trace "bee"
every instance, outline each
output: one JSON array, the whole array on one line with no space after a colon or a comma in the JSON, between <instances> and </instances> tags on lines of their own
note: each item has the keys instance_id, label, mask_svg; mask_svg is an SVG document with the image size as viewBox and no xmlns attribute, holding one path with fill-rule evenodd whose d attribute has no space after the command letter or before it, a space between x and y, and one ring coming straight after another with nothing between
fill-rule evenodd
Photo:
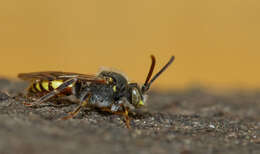
<instances>
[{"instance_id":1,"label":"bee","mask_svg":"<svg viewBox=\"0 0 260 154\"><path fill-rule=\"evenodd\" d=\"M139 108L145 105L145 96L149 89L151 85L170 65L174 60L174 56L171 57L167 64L162 67L159 72L152 77L156 61L155 57L151 55L152 62L150 67L149 72L143 85L139 86L138 84L133 82L129 82L125 76L120 73L112 71L105 70L96 75L78 74L79 73L64 72L48 71L44 72L22 73L18 74L18 77L24 80L31 81L31 84L28 89L28 95L31 94L41 96L35 101L24 105L29 106L36 106L52 98L72 95L76 97L78 101L79 105L71 112L66 116L60 119L64 120L72 118L76 116L82 108L87 107L93 107L109 112L113 114L118 114L124 116L126 127L130 129L130 122L128 114L129 110Z\"/></svg>"}]
</instances>

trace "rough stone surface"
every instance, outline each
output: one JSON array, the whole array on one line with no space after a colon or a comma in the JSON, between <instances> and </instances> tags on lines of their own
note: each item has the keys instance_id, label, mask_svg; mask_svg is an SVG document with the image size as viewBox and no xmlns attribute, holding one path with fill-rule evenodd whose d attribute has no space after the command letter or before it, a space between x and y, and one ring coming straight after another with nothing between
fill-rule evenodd
<instances>
[{"instance_id":1,"label":"rough stone surface","mask_svg":"<svg viewBox=\"0 0 260 154\"><path fill-rule=\"evenodd\" d=\"M22 94L26 84L22 82L17 83L2 79L0 82L0 154L14 153L25 154L40 153L44 154L48 153L53 154L60 153L64 154L69 153L105 153L109 154L122 153L126 154L131 153L148 154L152 153L173 154L212 154L219 153L242 154L260 154L260 91L243 92L239 91L231 93L221 94L213 94L200 89L192 89L184 91L173 91L165 93L151 92L147 106L144 110L133 111L130 116L131 120L131 129L126 129L123 117L87 108L81 111L79 115L73 119L67 120L58 120L76 107L76 104L68 105L72 102L63 100L64 104L53 104L51 101L36 108L25 107L22 103L28 99Z\"/></svg>"}]
</instances>

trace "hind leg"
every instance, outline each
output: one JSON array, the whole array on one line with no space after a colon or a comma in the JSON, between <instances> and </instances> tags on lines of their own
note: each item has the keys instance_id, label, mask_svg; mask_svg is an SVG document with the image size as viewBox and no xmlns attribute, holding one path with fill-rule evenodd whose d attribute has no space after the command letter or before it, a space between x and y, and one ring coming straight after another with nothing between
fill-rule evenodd
<instances>
[{"instance_id":1,"label":"hind leg","mask_svg":"<svg viewBox=\"0 0 260 154\"><path fill-rule=\"evenodd\" d=\"M70 79L66 81L57 88L45 95L41 97L37 100L35 102L29 103L24 103L26 102L22 103L26 106L34 107L37 106L53 97L59 94L64 90L69 87L69 86L77 81L77 79L75 78L71 78L73 79Z\"/></svg>"}]
</instances>

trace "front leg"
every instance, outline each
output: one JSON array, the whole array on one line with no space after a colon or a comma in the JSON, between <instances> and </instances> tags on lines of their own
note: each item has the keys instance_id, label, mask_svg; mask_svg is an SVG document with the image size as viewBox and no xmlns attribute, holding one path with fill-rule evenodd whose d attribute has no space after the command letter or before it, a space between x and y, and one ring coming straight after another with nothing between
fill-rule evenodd
<instances>
[{"instance_id":1,"label":"front leg","mask_svg":"<svg viewBox=\"0 0 260 154\"><path fill-rule=\"evenodd\" d=\"M127 128L130 128L130 122L128 114L128 108L122 107L124 108L122 113L123 117L124 115L125 121Z\"/></svg>"},{"instance_id":2,"label":"front leg","mask_svg":"<svg viewBox=\"0 0 260 154\"><path fill-rule=\"evenodd\" d=\"M130 122L128 114L129 108L124 106L122 105L124 104L118 104L116 105L114 104L110 107L112 108L106 108L108 107L101 108L102 111L111 112L109 113L121 115L124 117L126 126L127 128L131 128L130 126Z\"/></svg>"},{"instance_id":3,"label":"front leg","mask_svg":"<svg viewBox=\"0 0 260 154\"><path fill-rule=\"evenodd\" d=\"M114 112L123 116L124 116L126 126L128 127L126 128L131 128L130 125L130 120L128 114L129 109L133 109L134 108L132 104L131 105L125 97L123 97L122 99L121 97L121 101L120 99L117 104L113 104L111 107L112 112Z\"/></svg>"}]
</instances>

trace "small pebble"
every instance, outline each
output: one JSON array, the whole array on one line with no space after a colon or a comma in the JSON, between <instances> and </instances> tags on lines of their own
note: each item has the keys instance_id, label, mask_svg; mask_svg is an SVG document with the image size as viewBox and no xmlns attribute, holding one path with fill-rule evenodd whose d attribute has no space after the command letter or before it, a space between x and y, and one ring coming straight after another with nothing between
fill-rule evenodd
<instances>
[{"instance_id":1,"label":"small pebble","mask_svg":"<svg viewBox=\"0 0 260 154\"><path fill-rule=\"evenodd\" d=\"M208 126L211 128L215 128L215 126L211 124Z\"/></svg>"},{"instance_id":2,"label":"small pebble","mask_svg":"<svg viewBox=\"0 0 260 154\"><path fill-rule=\"evenodd\" d=\"M10 98L6 93L0 91L0 101L2 101L6 100Z\"/></svg>"}]
</instances>

